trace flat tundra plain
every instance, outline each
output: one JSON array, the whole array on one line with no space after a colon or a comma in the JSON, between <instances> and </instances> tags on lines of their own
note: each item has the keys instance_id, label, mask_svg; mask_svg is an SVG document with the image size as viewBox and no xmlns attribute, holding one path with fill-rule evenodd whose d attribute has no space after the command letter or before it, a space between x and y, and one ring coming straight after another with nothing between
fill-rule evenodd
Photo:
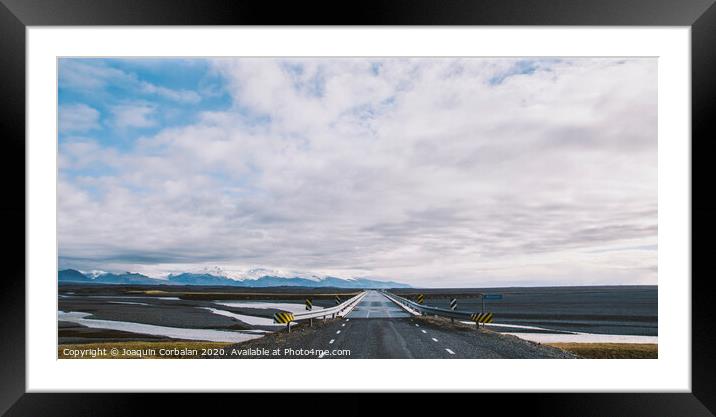
<instances>
[{"instance_id":1,"label":"flat tundra plain","mask_svg":"<svg viewBox=\"0 0 716 417\"><path fill-rule=\"evenodd\" d=\"M370 299L365 299L345 318L325 322L314 320L313 328L302 322L288 335L284 326L273 323L273 313L282 311L305 312L304 299L311 298L315 310L335 305L337 297L344 301L360 292L354 289L288 287L272 288L240 288L185 286L141 286L64 284L59 286L58 309L58 341L60 346L98 346L102 344L126 345L189 342L215 347L255 346L264 348L283 346L290 352L305 348L314 353L300 352L299 357L406 358L555 358L577 357L561 347L555 348L496 333L543 332L556 334L578 332L612 335L657 336L657 286L647 286L433 289L397 289L388 291L412 299L423 293L426 305L449 308L450 299L457 298L457 310L481 313L483 307L482 294L502 294L502 300L484 300L484 309L495 314L495 325L477 331L473 325L432 317L411 317L377 291L369 291ZM340 351L341 347L351 355L331 355L333 351ZM209 357L231 357L222 351ZM288 353L280 357L293 357Z\"/></svg>"}]
</instances>

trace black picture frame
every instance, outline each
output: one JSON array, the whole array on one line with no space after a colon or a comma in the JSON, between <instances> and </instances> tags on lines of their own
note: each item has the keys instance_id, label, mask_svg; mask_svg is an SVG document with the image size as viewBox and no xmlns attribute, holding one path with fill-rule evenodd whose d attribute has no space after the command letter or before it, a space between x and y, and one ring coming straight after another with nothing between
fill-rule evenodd
<instances>
[{"instance_id":1,"label":"black picture frame","mask_svg":"<svg viewBox=\"0 0 716 417\"><path fill-rule=\"evenodd\" d=\"M2 109L0 120L3 143L1 170L3 197L0 201L0 211L5 233L4 273L0 281L0 413L6 416L126 416L179 414L200 402L204 415L225 410L226 403L237 401L234 395L211 394L211 399L200 399L194 394L138 394L26 393L25 386L25 156L25 30L27 26L64 25L456 25L685 26L691 27L692 89L692 369L692 391L687 393L647 393L471 394L466 400L472 404L497 400L504 415L527 406L530 415L569 416L712 416L716 409L716 360L711 352L716 340L713 328L714 311L711 307L708 274L696 274L697 266L703 267L709 251L709 239L716 231L716 205L708 196L709 166L704 159L716 154L716 120L711 111L716 98L716 7L713 0L532 0L456 0L452 1L422 0L381 1L369 0L349 4L334 1L288 2L263 1L81 0L0 0L0 86ZM359 397L338 399L333 395L330 400L352 415L367 413L371 406ZM271 402L273 414L293 408L294 399L280 400L263 398L266 394L254 394L250 401ZM421 402L398 398L393 400L406 412L425 409L425 396ZM312 401L313 407L328 398Z\"/></svg>"}]
</instances>

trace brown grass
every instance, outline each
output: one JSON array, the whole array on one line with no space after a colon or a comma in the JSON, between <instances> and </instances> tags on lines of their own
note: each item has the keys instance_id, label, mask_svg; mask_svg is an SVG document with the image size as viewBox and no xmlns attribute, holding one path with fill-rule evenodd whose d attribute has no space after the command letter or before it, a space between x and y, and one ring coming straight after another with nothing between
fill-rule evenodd
<instances>
[{"instance_id":1,"label":"brown grass","mask_svg":"<svg viewBox=\"0 0 716 417\"><path fill-rule=\"evenodd\" d=\"M201 357L202 349L210 349L223 348L233 343L197 341L199 342L172 341L152 342L131 341L131 342L94 343L80 344L62 344L58 346L58 359L159 359L196 358ZM160 349L177 349L198 350L198 355L168 352L164 354L160 354ZM85 357L74 356L67 350L71 350L86 351ZM96 356L92 357L90 349L97 349ZM126 350L142 351L140 355L136 352L126 352ZM118 353L114 356L111 349L117 349ZM154 354L148 350L155 350Z\"/></svg>"},{"instance_id":2,"label":"brown grass","mask_svg":"<svg viewBox=\"0 0 716 417\"><path fill-rule=\"evenodd\" d=\"M548 345L559 348L589 359L654 359L658 358L658 344L643 344L621 343L549 343Z\"/></svg>"},{"instance_id":3,"label":"brown grass","mask_svg":"<svg viewBox=\"0 0 716 417\"><path fill-rule=\"evenodd\" d=\"M461 319L455 319L452 322L450 318L425 315L426 316L415 316L414 319L422 322L426 324L430 324L459 331L469 331L477 333L477 329L476 325L472 324L461 323ZM479 328L479 332L491 332L482 326Z\"/></svg>"}]
</instances>

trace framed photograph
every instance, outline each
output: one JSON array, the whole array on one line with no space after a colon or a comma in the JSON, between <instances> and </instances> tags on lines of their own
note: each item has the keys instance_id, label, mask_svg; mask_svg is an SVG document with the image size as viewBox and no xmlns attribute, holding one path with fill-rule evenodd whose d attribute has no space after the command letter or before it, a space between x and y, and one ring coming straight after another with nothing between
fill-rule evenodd
<instances>
[{"instance_id":1,"label":"framed photograph","mask_svg":"<svg viewBox=\"0 0 716 417\"><path fill-rule=\"evenodd\" d=\"M463 392L469 402L493 400L540 415L587 415L710 416L715 408L708 279L694 272L693 247L705 254L712 226L709 201L693 199L696 184L706 185L708 175L695 160L711 153L716 62L716 7L709 1L668 4L514 3L369 3L348 17L327 5L207 4L11 1L2 0L3 101L2 126L9 147L5 164L9 273L3 281L3 358L0 412L15 415L87 416L179 412L198 400L182 394L259 393L358 393ZM223 409L215 395L205 412ZM291 411L295 402L287 399L276 410Z\"/></svg>"}]
</instances>

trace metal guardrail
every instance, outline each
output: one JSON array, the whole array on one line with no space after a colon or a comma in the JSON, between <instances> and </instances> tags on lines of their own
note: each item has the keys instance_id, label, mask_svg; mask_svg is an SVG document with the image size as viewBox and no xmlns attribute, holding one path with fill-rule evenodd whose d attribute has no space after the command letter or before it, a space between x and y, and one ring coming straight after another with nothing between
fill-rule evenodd
<instances>
[{"instance_id":1,"label":"metal guardrail","mask_svg":"<svg viewBox=\"0 0 716 417\"><path fill-rule=\"evenodd\" d=\"M299 313L276 313L274 316L274 322L287 324L288 329L290 332L290 326L292 322L296 322L302 320L310 320L314 318L321 318L325 319L328 317L335 318L339 316L343 317L349 313L362 298L367 294L364 291L357 295L336 306L314 311L310 311ZM281 314L289 315L286 319L282 318Z\"/></svg>"},{"instance_id":2,"label":"metal guardrail","mask_svg":"<svg viewBox=\"0 0 716 417\"><path fill-rule=\"evenodd\" d=\"M409 307L407 302L411 301L395 295L394 295L383 290L382 294L412 315L422 315L421 311Z\"/></svg>"},{"instance_id":3,"label":"metal guardrail","mask_svg":"<svg viewBox=\"0 0 716 417\"><path fill-rule=\"evenodd\" d=\"M366 295L365 290L359 294L336 306L319 310L299 313L293 313L294 321L330 316L333 318L337 317L338 315L343 316L349 313L356 304Z\"/></svg>"},{"instance_id":4,"label":"metal guardrail","mask_svg":"<svg viewBox=\"0 0 716 417\"><path fill-rule=\"evenodd\" d=\"M478 313L448 309L423 305L417 303L411 300L387 292L383 292L384 295L408 311L415 315L423 314L424 315L433 315L445 317L453 319L457 319L469 321L476 321L474 317L484 317ZM490 313L490 319L492 316Z\"/></svg>"}]
</instances>

